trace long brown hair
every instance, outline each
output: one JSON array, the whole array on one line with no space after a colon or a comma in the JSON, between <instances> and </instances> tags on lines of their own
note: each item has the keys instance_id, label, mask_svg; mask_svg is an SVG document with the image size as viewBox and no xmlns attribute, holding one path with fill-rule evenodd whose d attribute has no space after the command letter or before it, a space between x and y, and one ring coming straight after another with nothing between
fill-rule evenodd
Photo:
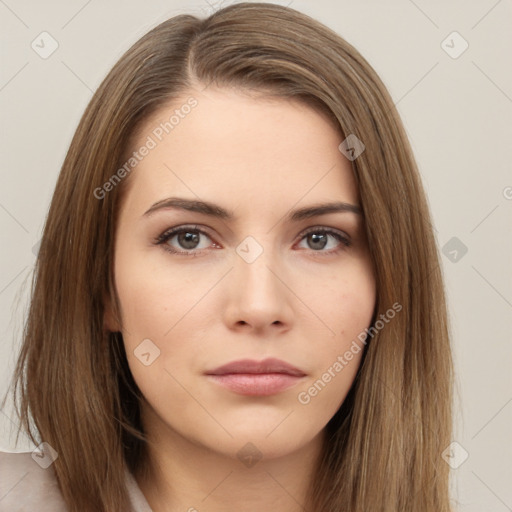
<instances>
[{"instance_id":1,"label":"long brown hair","mask_svg":"<svg viewBox=\"0 0 512 512\"><path fill-rule=\"evenodd\" d=\"M351 162L357 181L377 283L376 320L397 302L404 310L367 342L362 363L348 397L327 426L326 442L310 492L306 510L329 512L449 511L448 466L440 455L451 439L452 364L442 277L426 199L409 142L390 95L373 69L357 50L329 28L293 9L267 3L239 3L220 10L203 20L190 15L177 15L154 28L125 53L101 84L82 117L62 167L47 218L32 285L32 297L21 350L13 379L15 404L20 423L36 445L45 440L60 454L53 466L64 498L72 512L124 511L129 508L123 472L147 463L145 438L139 414L140 393L129 371L121 335L105 331L103 322L106 300L119 310L112 269L116 221L124 180L99 199L93 192L104 185L123 164L134 133L156 110L182 96L195 84L213 84L304 101L329 115L345 138L352 133L365 144L365 151Z\"/></svg>"}]
</instances>

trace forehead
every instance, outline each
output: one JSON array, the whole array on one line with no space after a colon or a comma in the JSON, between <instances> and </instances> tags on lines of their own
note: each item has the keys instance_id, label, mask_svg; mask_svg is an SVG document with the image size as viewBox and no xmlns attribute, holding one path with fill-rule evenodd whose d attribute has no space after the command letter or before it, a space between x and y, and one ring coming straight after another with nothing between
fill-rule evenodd
<instances>
[{"instance_id":1,"label":"forehead","mask_svg":"<svg viewBox=\"0 0 512 512\"><path fill-rule=\"evenodd\" d=\"M203 91L194 90L160 109L141 126L133 140L130 154L144 146L151 147L139 161L130 176L126 202L139 210L167 196L177 195L214 200L218 203L234 206L240 204L267 209L275 209L277 205L290 207L302 198L311 202L322 200L339 200L357 204L357 190L351 164L337 148L342 141L341 132L325 114L299 101L279 98L256 97L229 89L207 89Z\"/></svg>"}]
</instances>

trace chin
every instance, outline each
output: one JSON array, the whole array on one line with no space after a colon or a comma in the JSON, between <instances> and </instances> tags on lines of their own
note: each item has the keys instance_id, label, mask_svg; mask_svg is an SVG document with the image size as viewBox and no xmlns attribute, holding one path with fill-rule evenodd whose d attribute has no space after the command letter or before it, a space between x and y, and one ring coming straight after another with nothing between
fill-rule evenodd
<instances>
[{"instance_id":1,"label":"chin","mask_svg":"<svg viewBox=\"0 0 512 512\"><path fill-rule=\"evenodd\" d=\"M225 454L239 459L243 462L245 458L253 459L257 458L263 462L288 456L305 448L317 438L319 432L303 432L298 425L294 429L278 427L274 432L266 428L256 428L248 428L231 430L232 438L228 438L224 436L213 439L209 436L208 440L209 448L217 452Z\"/></svg>"}]
</instances>

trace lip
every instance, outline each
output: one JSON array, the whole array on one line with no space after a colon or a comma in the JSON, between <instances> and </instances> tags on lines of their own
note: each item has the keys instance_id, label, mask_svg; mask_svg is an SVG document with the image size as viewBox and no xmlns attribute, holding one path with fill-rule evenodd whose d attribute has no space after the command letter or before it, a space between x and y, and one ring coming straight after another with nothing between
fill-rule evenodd
<instances>
[{"instance_id":1,"label":"lip","mask_svg":"<svg viewBox=\"0 0 512 512\"><path fill-rule=\"evenodd\" d=\"M273 373L284 374L294 376L305 376L304 372L290 364L281 360L273 358L269 358L259 362L254 360L246 359L235 361L229 363L212 370L205 372L209 375L244 374L266 374Z\"/></svg>"},{"instance_id":2,"label":"lip","mask_svg":"<svg viewBox=\"0 0 512 512\"><path fill-rule=\"evenodd\" d=\"M295 385L306 375L303 371L284 361L278 359L270 358L262 361L258 361L246 359L231 362L227 364L206 372L207 376L218 384L236 393L251 396L268 396L276 394L285 390Z\"/></svg>"}]
</instances>

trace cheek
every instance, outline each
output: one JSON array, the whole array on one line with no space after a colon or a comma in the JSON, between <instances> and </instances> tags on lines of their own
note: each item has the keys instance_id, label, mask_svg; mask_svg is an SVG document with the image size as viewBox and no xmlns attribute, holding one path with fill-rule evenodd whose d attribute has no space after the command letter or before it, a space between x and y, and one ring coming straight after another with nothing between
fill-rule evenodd
<instances>
[{"instance_id":1,"label":"cheek","mask_svg":"<svg viewBox=\"0 0 512 512\"><path fill-rule=\"evenodd\" d=\"M120 303L124 331L132 338L150 337L160 338L173 327L200 296L200 291L191 276L181 272L170 272L164 256L154 253L149 255L142 251L137 252L133 251L130 255L116 257L115 268L115 281Z\"/></svg>"},{"instance_id":2,"label":"cheek","mask_svg":"<svg viewBox=\"0 0 512 512\"><path fill-rule=\"evenodd\" d=\"M314 346L308 349L310 361L315 361L315 369L310 378L297 393L297 402L308 410L307 421L314 422L320 419L326 423L335 413L343 402L356 376L364 351L365 330L369 327L374 311L376 296L375 282L370 265L364 261L345 268L346 272L341 272L332 278L329 287L325 289L323 294L314 296L318 314L335 334L318 337Z\"/></svg>"},{"instance_id":3,"label":"cheek","mask_svg":"<svg viewBox=\"0 0 512 512\"><path fill-rule=\"evenodd\" d=\"M373 315L376 299L376 293L375 284L373 278L367 275L361 275L352 280L340 297L340 308L338 309L339 321L339 328L338 332L344 341L354 338L362 331L369 326Z\"/></svg>"},{"instance_id":4,"label":"cheek","mask_svg":"<svg viewBox=\"0 0 512 512\"><path fill-rule=\"evenodd\" d=\"M343 373L350 374L351 378L355 377L363 353L365 333L371 322L374 311L376 299L376 285L371 269L367 264L361 266L360 271L354 273L347 285L346 290L341 297L337 328L339 336L338 341L335 345L335 350L330 351L330 366L340 361L339 356L343 356ZM325 350L326 355L330 350Z\"/></svg>"},{"instance_id":5,"label":"cheek","mask_svg":"<svg viewBox=\"0 0 512 512\"><path fill-rule=\"evenodd\" d=\"M203 328L198 321L192 331L190 323L199 309L195 307L205 293L204 289L215 276L205 276L205 286L199 286L192 272L170 271L165 257L153 251L152 258L142 251L129 253L118 251L123 257L116 257L115 268L115 281L121 309L123 339L129 365L134 378L144 395L157 402L166 388L173 388L177 408L186 407L188 403L185 399L180 402L181 395L179 386L168 373L169 372L181 381L183 370L191 367L201 348L200 344L192 341L203 336Z\"/></svg>"},{"instance_id":6,"label":"cheek","mask_svg":"<svg viewBox=\"0 0 512 512\"><path fill-rule=\"evenodd\" d=\"M353 337L357 335L369 325L374 311L376 296L376 286L371 266L367 260L354 259L336 270L324 275L320 275L303 280L304 285L300 291L300 296L304 297L304 301L318 318L322 320L326 330L326 335L323 339L331 339L329 346L338 348ZM329 354L328 350L324 353Z\"/></svg>"}]
</instances>

